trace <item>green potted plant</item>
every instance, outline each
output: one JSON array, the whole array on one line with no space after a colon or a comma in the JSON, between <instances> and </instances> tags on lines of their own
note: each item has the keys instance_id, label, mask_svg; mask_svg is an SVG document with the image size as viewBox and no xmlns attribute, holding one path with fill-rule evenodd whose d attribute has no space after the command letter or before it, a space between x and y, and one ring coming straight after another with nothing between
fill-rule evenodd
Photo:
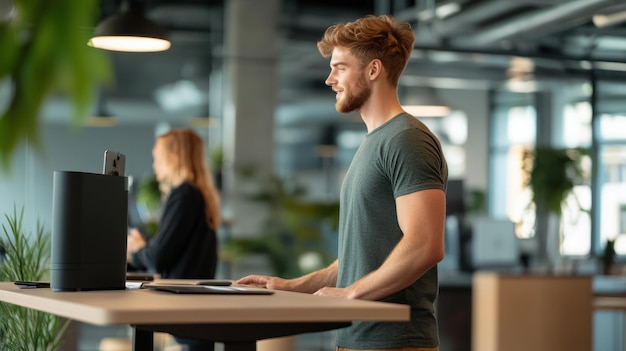
<instances>
[{"instance_id":1,"label":"green potted plant","mask_svg":"<svg viewBox=\"0 0 626 351\"><path fill-rule=\"evenodd\" d=\"M532 193L531 202L528 206L533 207L538 217L545 216L547 225L543 230L535 223L536 234L543 242L540 246L540 259L545 259L552 265L550 254L556 254L562 234L561 216L564 203L569 196L573 195L580 210L584 210L580 205L573 191L576 185L584 184L586 179L582 165L582 160L587 154L587 150L580 148L564 148L538 147L533 150L527 150L523 155L523 169L527 176L525 185L529 187ZM556 226L550 226L550 222L555 222Z\"/></svg>"},{"instance_id":2,"label":"green potted plant","mask_svg":"<svg viewBox=\"0 0 626 351\"><path fill-rule=\"evenodd\" d=\"M139 181L135 196L137 205L141 207L142 221L147 232L145 233L148 237L152 237L156 233L163 204L162 194L159 187L159 183L154 173L144 177Z\"/></svg>"},{"instance_id":3,"label":"green potted plant","mask_svg":"<svg viewBox=\"0 0 626 351\"><path fill-rule=\"evenodd\" d=\"M615 249L615 239L607 239L601 260L602 260L602 269L604 275L611 275L613 272L613 268L615 264L615 258L616 254Z\"/></svg>"},{"instance_id":4,"label":"green potted plant","mask_svg":"<svg viewBox=\"0 0 626 351\"><path fill-rule=\"evenodd\" d=\"M23 218L23 207L20 212L14 207L13 214L5 214L6 224L2 224L3 235L0 239L0 247L4 248L4 257L0 262L0 281L49 281L50 255L50 235L38 221L35 234L25 232L22 226ZM0 303L0 349L14 351L36 350L41 351L53 351L57 349L63 344L65 332L71 322L67 320L62 321L60 317L46 313L7 303Z\"/></svg>"},{"instance_id":5,"label":"green potted plant","mask_svg":"<svg viewBox=\"0 0 626 351\"><path fill-rule=\"evenodd\" d=\"M557 215L561 215L563 202L573 191L575 185L583 183L584 176L581 164L582 157L587 154L586 150L580 148L568 149L563 149L544 147L538 147L534 150L529 150L524 153L524 158L523 167L528 175L526 186L527 185L532 189L532 200L538 208L542 208Z\"/></svg>"},{"instance_id":6,"label":"green potted plant","mask_svg":"<svg viewBox=\"0 0 626 351\"><path fill-rule=\"evenodd\" d=\"M329 238L324 233L337 231L339 206L337 201L323 202L305 201L306 190L296 179L284 179L273 175L263 179L257 179L261 186L259 192L251 196L251 200L266 204L269 211L259 234L246 238L232 238L222 246L223 257L235 261L249 254L260 254L267 255L274 273L279 276L286 277L294 277L313 269L320 268L332 262L334 255L329 253ZM255 177L249 173L247 177Z\"/></svg>"},{"instance_id":7,"label":"green potted plant","mask_svg":"<svg viewBox=\"0 0 626 351\"><path fill-rule=\"evenodd\" d=\"M223 176L222 172L224 159L223 161L224 154L223 156L223 148L220 144L210 149L209 154L209 161L210 169L212 172L214 177L215 185L217 189L222 189L223 185Z\"/></svg>"}]
</instances>

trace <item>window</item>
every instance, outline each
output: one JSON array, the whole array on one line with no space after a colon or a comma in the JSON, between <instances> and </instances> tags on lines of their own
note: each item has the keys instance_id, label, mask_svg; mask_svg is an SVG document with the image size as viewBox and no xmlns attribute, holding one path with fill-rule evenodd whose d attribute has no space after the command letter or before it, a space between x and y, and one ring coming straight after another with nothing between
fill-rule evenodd
<instances>
[{"instance_id":1,"label":"window","mask_svg":"<svg viewBox=\"0 0 626 351\"><path fill-rule=\"evenodd\" d=\"M449 115L442 117L432 117L428 118L420 117L420 120L429 127L440 140L448 166L449 179L462 179L465 173L466 161L465 144L468 136L467 115L462 111L452 111Z\"/></svg>"},{"instance_id":2,"label":"window","mask_svg":"<svg viewBox=\"0 0 626 351\"><path fill-rule=\"evenodd\" d=\"M529 221L534 224L534 208L531 204L530 194L524 185L525 181L522 166L523 155L525 151L534 147L536 136L536 111L532 103L532 96L528 94L500 93L495 98L495 104L492 116L490 136L490 173L489 212L492 217L499 218L508 218L518 224L516 231L518 236L524 238L532 237L534 233L533 225L528 226Z\"/></svg>"},{"instance_id":3,"label":"window","mask_svg":"<svg viewBox=\"0 0 626 351\"><path fill-rule=\"evenodd\" d=\"M597 110L594 128L597 142L597 154L598 166L595 184L597 190L594 213L598 217L594 221L596 254L600 255L604 249L607 239L615 239L615 250L618 255L626 256L626 102L626 83L602 80L597 83L598 96Z\"/></svg>"},{"instance_id":4,"label":"window","mask_svg":"<svg viewBox=\"0 0 626 351\"><path fill-rule=\"evenodd\" d=\"M601 115L600 120L600 126L599 166L598 177L600 217L597 223L599 242L599 249L603 248L607 239L616 239L615 248L617 254L626 255L626 136L624 132L626 128L626 115L621 116L615 115ZM620 125L622 129L616 132L608 126L616 127Z\"/></svg>"},{"instance_id":5,"label":"window","mask_svg":"<svg viewBox=\"0 0 626 351\"><path fill-rule=\"evenodd\" d=\"M581 159L581 166L584 176L584 181L580 184L575 184L572 194L567 197L562 208L562 234L560 246L560 254L571 256L580 256L589 255L591 248L592 227L591 222L592 195L590 182L592 169L591 155L589 153ZM556 125L555 132L556 138L564 148L581 148L591 151L592 137L592 109L589 101L575 101L566 103L562 108L562 116L556 116Z\"/></svg>"},{"instance_id":6,"label":"window","mask_svg":"<svg viewBox=\"0 0 626 351\"><path fill-rule=\"evenodd\" d=\"M516 233L519 238L531 238L535 236L536 220L536 208L532 201L532 192L526 184L528 175L523 169L524 155L534 150L539 141L544 145L552 145L556 148L589 148L592 140L591 107L587 101L581 101L579 96L571 97L567 93L553 94L546 94L539 99L533 94L516 94L508 92L500 92L495 95L490 137L490 177L489 212L491 216L499 218L508 218L517 223ZM575 185L573 193L563 202L558 250L561 255L587 255L591 248L591 188L589 182L591 171L591 156L583 156L581 166L587 180ZM551 100L548 109L540 104L547 98ZM541 129L547 129L551 133L546 133Z\"/></svg>"}]
</instances>

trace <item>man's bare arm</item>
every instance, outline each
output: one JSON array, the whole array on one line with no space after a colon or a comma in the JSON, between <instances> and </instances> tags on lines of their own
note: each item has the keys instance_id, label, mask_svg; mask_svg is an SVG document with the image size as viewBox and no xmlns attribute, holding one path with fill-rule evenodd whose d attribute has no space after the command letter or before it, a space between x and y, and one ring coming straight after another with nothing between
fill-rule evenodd
<instances>
[{"instance_id":1,"label":"man's bare arm","mask_svg":"<svg viewBox=\"0 0 626 351\"><path fill-rule=\"evenodd\" d=\"M290 279L285 279L278 277L262 275L250 275L239 279L236 284L251 285L270 289L294 291L306 293L313 293L324 287L335 287L336 285L338 270L338 262L336 259L332 264L324 268L298 278Z\"/></svg>"},{"instance_id":2,"label":"man's bare arm","mask_svg":"<svg viewBox=\"0 0 626 351\"><path fill-rule=\"evenodd\" d=\"M396 201L398 219L400 227L403 233L403 237L380 267L344 289L330 288L323 288L315 294L322 295L341 296L360 299L375 300L394 293L410 285L441 260L444 254L445 193L441 190L425 190L399 197Z\"/></svg>"}]
</instances>

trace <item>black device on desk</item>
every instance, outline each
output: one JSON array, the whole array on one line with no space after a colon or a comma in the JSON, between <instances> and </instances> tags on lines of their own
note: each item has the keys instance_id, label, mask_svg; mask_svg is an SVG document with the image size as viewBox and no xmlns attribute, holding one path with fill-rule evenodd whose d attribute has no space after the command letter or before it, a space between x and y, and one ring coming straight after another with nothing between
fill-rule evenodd
<instances>
[{"instance_id":1,"label":"black device on desk","mask_svg":"<svg viewBox=\"0 0 626 351\"><path fill-rule=\"evenodd\" d=\"M53 171L53 192L50 281L52 291L108 290L124 290L126 281L126 259L128 207L128 180L123 175L123 166L121 154L117 153L111 159L116 161L113 165L115 175L100 174L69 171ZM105 153L105 172L107 168L107 157Z\"/></svg>"},{"instance_id":2,"label":"black device on desk","mask_svg":"<svg viewBox=\"0 0 626 351\"><path fill-rule=\"evenodd\" d=\"M251 295L273 295L275 291L260 288L256 288L237 286L238 287L224 286L194 285L178 284L173 284L169 285L165 284L144 284L142 288L179 294L204 294Z\"/></svg>"}]
</instances>

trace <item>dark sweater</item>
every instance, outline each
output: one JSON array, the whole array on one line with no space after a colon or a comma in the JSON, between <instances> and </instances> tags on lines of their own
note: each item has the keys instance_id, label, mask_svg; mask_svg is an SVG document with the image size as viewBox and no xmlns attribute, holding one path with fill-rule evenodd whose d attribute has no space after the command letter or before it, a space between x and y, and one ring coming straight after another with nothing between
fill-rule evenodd
<instances>
[{"instance_id":1,"label":"dark sweater","mask_svg":"<svg viewBox=\"0 0 626 351\"><path fill-rule=\"evenodd\" d=\"M204 200L200 190L188 183L184 183L172 190L165 204L157 232L153 238L148 241L147 246L132 254L132 264L134 268L147 270L148 272L160 274L162 278L185 279L212 279L215 275L217 260L217 241L215 231L209 228L206 222Z\"/></svg>"}]
</instances>

